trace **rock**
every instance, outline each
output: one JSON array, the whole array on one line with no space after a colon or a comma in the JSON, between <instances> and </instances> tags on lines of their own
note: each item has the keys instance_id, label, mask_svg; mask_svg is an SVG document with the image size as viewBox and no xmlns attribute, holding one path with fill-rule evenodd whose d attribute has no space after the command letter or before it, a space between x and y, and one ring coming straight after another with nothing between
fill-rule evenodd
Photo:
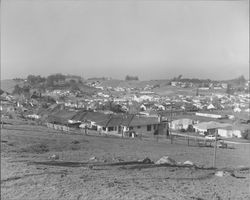
<instances>
[{"instance_id":1,"label":"rock","mask_svg":"<svg viewBox=\"0 0 250 200\"><path fill-rule=\"evenodd\" d=\"M98 159L94 156L90 158L89 161L94 161Z\"/></svg>"},{"instance_id":2,"label":"rock","mask_svg":"<svg viewBox=\"0 0 250 200\"><path fill-rule=\"evenodd\" d=\"M182 162L179 162L178 160L177 165L182 165Z\"/></svg>"},{"instance_id":3,"label":"rock","mask_svg":"<svg viewBox=\"0 0 250 200\"><path fill-rule=\"evenodd\" d=\"M187 161L184 162L183 165L193 166L195 164L192 162L187 160Z\"/></svg>"},{"instance_id":4,"label":"rock","mask_svg":"<svg viewBox=\"0 0 250 200\"><path fill-rule=\"evenodd\" d=\"M223 177L225 175L223 171L218 171L214 174L219 177Z\"/></svg>"},{"instance_id":5,"label":"rock","mask_svg":"<svg viewBox=\"0 0 250 200\"><path fill-rule=\"evenodd\" d=\"M142 160L142 163L149 164L154 162L152 161L151 161L147 156L146 158Z\"/></svg>"},{"instance_id":6,"label":"rock","mask_svg":"<svg viewBox=\"0 0 250 200\"><path fill-rule=\"evenodd\" d=\"M161 158L154 164L164 164L175 165L178 163L176 161L168 156L165 156Z\"/></svg>"},{"instance_id":7,"label":"rock","mask_svg":"<svg viewBox=\"0 0 250 200\"><path fill-rule=\"evenodd\" d=\"M54 154L50 156L49 155L48 159L53 160L58 160L59 159L59 155Z\"/></svg>"}]
</instances>

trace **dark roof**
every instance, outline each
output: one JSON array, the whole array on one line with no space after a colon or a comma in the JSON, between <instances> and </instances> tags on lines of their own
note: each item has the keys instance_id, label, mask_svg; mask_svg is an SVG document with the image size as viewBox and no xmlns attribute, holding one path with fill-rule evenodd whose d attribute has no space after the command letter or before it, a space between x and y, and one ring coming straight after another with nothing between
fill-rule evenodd
<instances>
[{"instance_id":1,"label":"dark roof","mask_svg":"<svg viewBox=\"0 0 250 200\"><path fill-rule=\"evenodd\" d=\"M84 121L85 119L86 114L87 116L88 111L82 110L80 111L78 111L75 116L72 117L72 120L77 121Z\"/></svg>"},{"instance_id":2,"label":"dark roof","mask_svg":"<svg viewBox=\"0 0 250 200\"><path fill-rule=\"evenodd\" d=\"M130 123L135 116L134 114L127 114L123 116L123 119L121 125L128 126L129 126Z\"/></svg>"},{"instance_id":3,"label":"dark roof","mask_svg":"<svg viewBox=\"0 0 250 200\"><path fill-rule=\"evenodd\" d=\"M103 126L107 126L106 125L111 116L110 114L106 114L99 112L85 111L84 110L77 112L72 118L72 120L84 122L82 121L92 121L99 125Z\"/></svg>"},{"instance_id":4,"label":"dark roof","mask_svg":"<svg viewBox=\"0 0 250 200\"><path fill-rule=\"evenodd\" d=\"M108 121L106 125L106 127L112 127L121 125L124 119L124 116L122 115L112 115Z\"/></svg>"},{"instance_id":5,"label":"dark roof","mask_svg":"<svg viewBox=\"0 0 250 200\"><path fill-rule=\"evenodd\" d=\"M146 125L159 124L158 118L154 117L141 117L135 116L129 124L129 126L141 126Z\"/></svg>"},{"instance_id":6,"label":"dark roof","mask_svg":"<svg viewBox=\"0 0 250 200\"><path fill-rule=\"evenodd\" d=\"M48 121L52 123L54 123L67 124L68 122L68 120L72 119L72 118L76 113L75 111L61 110L57 112L49 115L48 117Z\"/></svg>"},{"instance_id":7,"label":"dark roof","mask_svg":"<svg viewBox=\"0 0 250 200\"><path fill-rule=\"evenodd\" d=\"M85 115L85 119L91 121L92 121L98 124L98 125L102 125L106 124L107 121L110 117L110 115L107 115L103 113L97 112L89 112Z\"/></svg>"}]
</instances>

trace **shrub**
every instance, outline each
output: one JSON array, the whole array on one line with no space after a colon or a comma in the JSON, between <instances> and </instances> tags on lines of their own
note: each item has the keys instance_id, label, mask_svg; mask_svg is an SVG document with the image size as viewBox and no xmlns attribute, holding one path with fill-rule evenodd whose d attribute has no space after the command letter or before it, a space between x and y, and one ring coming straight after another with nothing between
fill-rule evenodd
<instances>
[{"instance_id":1,"label":"shrub","mask_svg":"<svg viewBox=\"0 0 250 200\"><path fill-rule=\"evenodd\" d=\"M74 140L73 139L72 144L78 144L81 143L77 140Z\"/></svg>"},{"instance_id":2,"label":"shrub","mask_svg":"<svg viewBox=\"0 0 250 200\"><path fill-rule=\"evenodd\" d=\"M248 130L242 133L242 138L245 139L250 140L250 130Z\"/></svg>"},{"instance_id":3,"label":"shrub","mask_svg":"<svg viewBox=\"0 0 250 200\"><path fill-rule=\"evenodd\" d=\"M80 146L76 145L75 146L71 146L71 150L76 151L76 150L80 150L81 149Z\"/></svg>"}]
</instances>

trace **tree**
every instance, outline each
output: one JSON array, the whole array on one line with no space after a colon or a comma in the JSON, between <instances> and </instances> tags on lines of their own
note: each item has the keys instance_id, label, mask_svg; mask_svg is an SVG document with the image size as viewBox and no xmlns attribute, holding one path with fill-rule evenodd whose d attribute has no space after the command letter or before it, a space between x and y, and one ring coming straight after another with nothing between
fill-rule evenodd
<instances>
[{"instance_id":1,"label":"tree","mask_svg":"<svg viewBox=\"0 0 250 200\"><path fill-rule=\"evenodd\" d=\"M28 75L27 80L28 83L32 85L38 84L44 82L45 82L46 79L42 77L39 75L38 76L32 75Z\"/></svg>"},{"instance_id":2,"label":"tree","mask_svg":"<svg viewBox=\"0 0 250 200\"><path fill-rule=\"evenodd\" d=\"M14 88L13 92L11 93L16 94L20 95L22 93L22 89L19 85L15 85Z\"/></svg>"},{"instance_id":3,"label":"tree","mask_svg":"<svg viewBox=\"0 0 250 200\"><path fill-rule=\"evenodd\" d=\"M196 96L199 96L199 88L197 88L196 91Z\"/></svg>"},{"instance_id":4,"label":"tree","mask_svg":"<svg viewBox=\"0 0 250 200\"><path fill-rule=\"evenodd\" d=\"M139 80L138 76L131 76L127 75L125 78L126 81L137 80Z\"/></svg>"},{"instance_id":5,"label":"tree","mask_svg":"<svg viewBox=\"0 0 250 200\"><path fill-rule=\"evenodd\" d=\"M246 80L244 76L242 75L236 79L235 82L236 84L240 85L244 84Z\"/></svg>"},{"instance_id":6,"label":"tree","mask_svg":"<svg viewBox=\"0 0 250 200\"><path fill-rule=\"evenodd\" d=\"M53 74L55 75L51 75L47 77L47 86L49 87L54 86L54 83L60 81L65 81L66 77L64 75L60 74Z\"/></svg>"},{"instance_id":7,"label":"tree","mask_svg":"<svg viewBox=\"0 0 250 200\"><path fill-rule=\"evenodd\" d=\"M1 88L0 90L0 94L1 96L4 92Z\"/></svg>"},{"instance_id":8,"label":"tree","mask_svg":"<svg viewBox=\"0 0 250 200\"><path fill-rule=\"evenodd\" d=\"M229 83L227 86L226 92L228 95L232 94L232 92L231 85Z\"/></svg>"},{"instance_id":9,"label":"tree","mask_svg":"<svg viewBox=\"0 0 250 200\"><path fill-rule=\"evenodd\" d=\"M179 75L177 78L177 80L180 80L182 77L182 75Z\"/></svg>"},{"instance_id":10,"label":"tree","mask_svg":"<svg viewBox=\"0 0 250 200\"><path fill-rule=\"evenodd\" d=\"M242 133L242 138L249 140L250 140L250 130L249 129L245 131Z\"/></svg>"}]
</instances>

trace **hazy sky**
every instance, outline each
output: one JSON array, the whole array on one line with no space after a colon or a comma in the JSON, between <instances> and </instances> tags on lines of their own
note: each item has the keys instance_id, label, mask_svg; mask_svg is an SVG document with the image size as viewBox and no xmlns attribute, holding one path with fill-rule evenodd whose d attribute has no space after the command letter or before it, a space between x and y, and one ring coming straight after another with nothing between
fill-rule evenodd
<instances>
[{"instance_id":1,"label":"hazy sky","mask_svg":"<svg viewBox=\"0 0 250 200\"><path fill-rule=\"evenodd\" d=\"M248 77L249 73L249 1L210 1L194 0L190 1L138 0L133 1L125 0L106 0L102 1L91 0L2 0L1 5L1 79L20 77L25 77L29 74L33 74L46 76L53 73L76 74L86 78L103 76L123 79L127 75L138 75L140 79L158 79L169 78L181 74L185 77L190 77L217 79L224 79L233 78L242 74Z\"/></svg>"}]
</instances>

